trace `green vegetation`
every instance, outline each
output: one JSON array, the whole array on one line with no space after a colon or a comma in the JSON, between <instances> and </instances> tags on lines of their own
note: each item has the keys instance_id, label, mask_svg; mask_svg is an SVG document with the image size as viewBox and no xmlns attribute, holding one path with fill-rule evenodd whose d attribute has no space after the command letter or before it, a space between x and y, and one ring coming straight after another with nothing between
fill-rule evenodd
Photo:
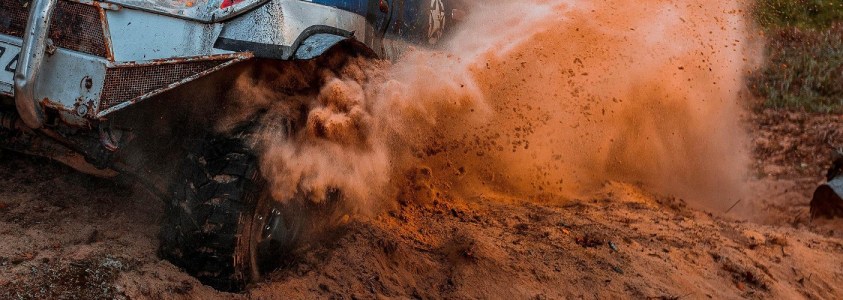
<instances>
[{"instance_id":1,"label":"green vegetation","mask_svg":"<svg viewBox=\"0 0 843 300\"><path fill-rule=\"evenodd\" d=\"M843 0L758 0L754 12L757 21L764 29L768 39L767 50L767 61L764 67L750 79L750 85L754 93L767 99L766 106L780 108L794 108L817 112L843 112Z\"/></svg>"},{"instance_id":2,"label":"green vegetation","mask_svg":"<svg viewBox=\"0 0 843 300\"><path fill-rule=\"evenodd\" d=\"M789 28L794 27L804 29L822 29L827 28L836 23L843 21L843 0L758 0L756 3L755 14L756 19L759 24L768 29L775 28Z\"/></svg>"}]
</instances>

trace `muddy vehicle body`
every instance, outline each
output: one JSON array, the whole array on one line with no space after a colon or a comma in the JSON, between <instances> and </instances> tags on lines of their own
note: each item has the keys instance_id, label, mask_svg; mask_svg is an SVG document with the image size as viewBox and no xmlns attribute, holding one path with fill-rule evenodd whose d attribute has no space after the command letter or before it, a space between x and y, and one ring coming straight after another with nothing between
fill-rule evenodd
<instances>
[{"instance_id":1,"label":"muddy vehicle body","mask_svg":"<svg viewBox=\"0 0 843 300\"><path fill-rule=\"evenodd\" d=\"M99 176L128 178L160 191L166 210L161 232L160 254L207 284L223 290L239 290L269 270L264 261L271 260L295 238L296 226L289 221L291 212L274 205L264 191L256 155L242 139L248 128L222 135L208 129L215 119L228 112L215 93L198 91L209 85L223 90L232 82L225 70L251 68L279 62L315 60L334 50L382 58L393 58L412 45L435 46L461 11L446 0L111 0L0 0L0 148L51 158L83 172ZM158 101L164 93L181 95Z\"/></svg>"}]
</instances>

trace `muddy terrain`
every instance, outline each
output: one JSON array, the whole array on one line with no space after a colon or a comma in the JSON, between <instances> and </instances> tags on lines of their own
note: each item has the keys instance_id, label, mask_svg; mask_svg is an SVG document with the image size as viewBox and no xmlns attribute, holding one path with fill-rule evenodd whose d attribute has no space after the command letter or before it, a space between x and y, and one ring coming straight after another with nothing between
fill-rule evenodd
<instances>
[{"instance_id":1,"label":"muddy terrain","mask_svg":"<svg viewBox=\"0 0 843 300\"><path fill-rule=\"evenodd\" d=\"M760 111L753 116L757 178L754 184L769 189L757 199L747 199L728 212L706 212L688 207L682 199L651 193L636 183L608 182L591 196L572 199L521 199L504 195L486 194L457 198L442 190L429 201L396 200L394 207L373 216L348 216L343 224L287 259L284 266L242 294L223 294L203 285L156 255L158 223L163 210L160 201L141 188L86 176L49 161L4 152L0 165L0 299L230 299L327 298L350 299L383 298L479 298L494 297L526 299L605 298L705 299L710 298L793 298L831 299L843 297L843 221L810 221L807 214L810 191L820 179L826 153L815 139L842 133L841 116L818 116L782 111Z\"/></svg>"},{"instance_id":2,"label":"muddy terrain","mask_svg":"<svg viewBox=\"0 0 843 300\"><path fill-rule=\"evenodd\" d=\"M220 109L221 121L192 111L219 134L243 124L262 125L252 141L270 192L280 202L300 190L313 195L337 188L346 196L338 218L311 236L276 269L240 294L223 293L209 288L156 254L164 203L149 191L126 180L106 180L86 176L48 160L4 152L0 158L0 299L571 299L728 299L732 298L843 299L843 220L810 220L809 197L823 179L832 147L843 147L843 115L806 113L795 109L767 110L764 96L748 91L748 79L765 61L765 37L754 24L743 1L640 1L526 1L480 0L440 50L411 49L396 63L356 58L311 70L301 67L315 62L233 76L232 106ZM302 119L281 134L277 122L291 116ZM151 109L172 108L150 98Z\"/></svg>"}]
</instances>

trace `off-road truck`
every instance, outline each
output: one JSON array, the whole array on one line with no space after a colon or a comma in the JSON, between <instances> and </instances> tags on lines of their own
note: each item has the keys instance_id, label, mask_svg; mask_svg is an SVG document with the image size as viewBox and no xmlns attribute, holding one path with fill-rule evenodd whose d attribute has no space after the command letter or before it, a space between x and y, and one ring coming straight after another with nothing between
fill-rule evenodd
<instances>
[{"instance_id":1,"label":"off-road truck","mask_svg":"<svg viewBox=\"0 0 843 300\"><path fill-rule=\"evenodd\" d=\"M236 111L237 101L227 102L220 92L232 84L231 70L283 68L292 66L278 62L313 61L332 53L391 59L410 47L433 47L463 13L451 0L0 0L0 148L50 158L80 171L98 176L128 178L159 192L166 205L160 237L160 255L207 284L222 290L239 290L271 270L272 262L295 240L303 209L292 210L269 196L260 171L259 154L244 138L252 130L248 122L223 134L212 129L214 121ZM278 125L279 130L296 131L296 125Z\"/></svg>"}]
</instances>

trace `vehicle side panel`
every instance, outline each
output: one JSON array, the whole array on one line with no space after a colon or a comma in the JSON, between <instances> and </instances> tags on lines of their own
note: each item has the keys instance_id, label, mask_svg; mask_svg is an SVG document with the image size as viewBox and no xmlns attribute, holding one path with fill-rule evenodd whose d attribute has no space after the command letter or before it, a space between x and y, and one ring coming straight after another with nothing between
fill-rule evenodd
<instances>
[{"instance_id":1,"label":"vehicle side panel","mask_svg":"<svg viewBox=\"0 0 843 300\"><path fill-rule=\"evenodd\" d=\"M229 53L231 52L213 48L214 43L222 30L222 24L207 24L155 14L138 10L122 9L117 11L107 11L106 16L113 48L114 61L120 62L135 61L141 61Z\"/></svg>"}]
</instances>

